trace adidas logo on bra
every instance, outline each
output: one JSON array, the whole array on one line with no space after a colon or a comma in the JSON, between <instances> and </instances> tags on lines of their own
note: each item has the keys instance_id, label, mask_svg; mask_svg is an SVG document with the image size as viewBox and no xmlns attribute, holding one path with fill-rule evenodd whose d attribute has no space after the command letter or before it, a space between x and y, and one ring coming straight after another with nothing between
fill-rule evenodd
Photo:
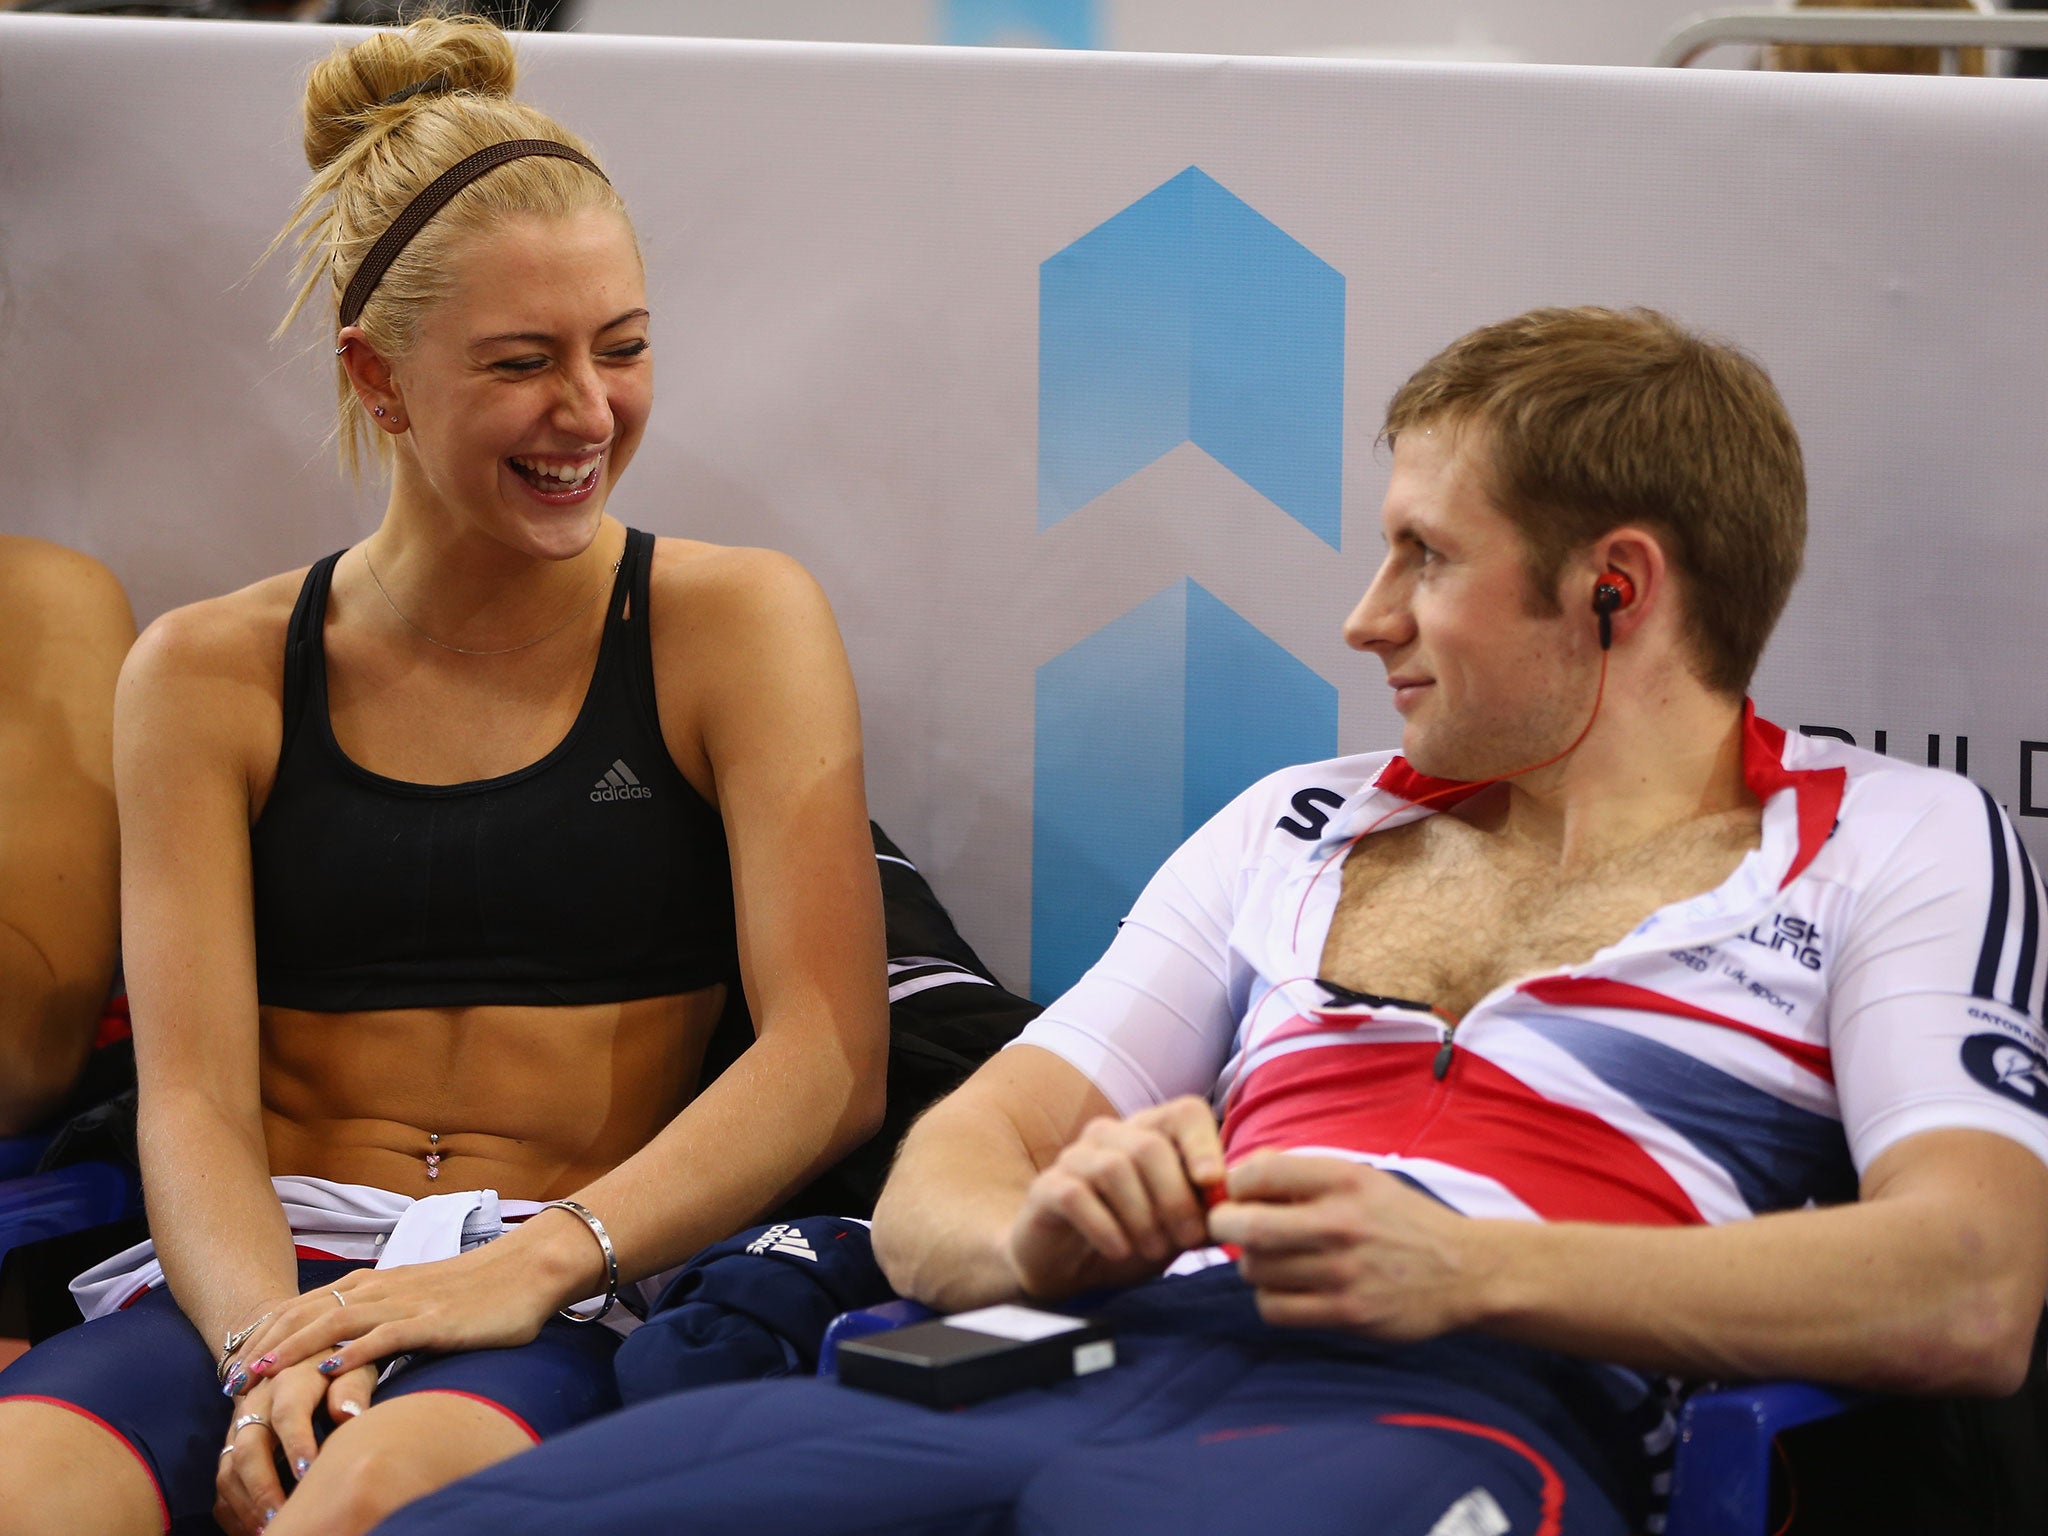
<instances>
[{"instance_id":1,"label":"adidas logo on bra","mask_svg":"<svg viewBox=\"0 0 2048 1536\"><path fill-rule=\"evenodd\" d=\"M589 798L594 802L652 798L652 791L641 783L622 760L618 759L592 789Z\"/></svg>"}]
</instances>

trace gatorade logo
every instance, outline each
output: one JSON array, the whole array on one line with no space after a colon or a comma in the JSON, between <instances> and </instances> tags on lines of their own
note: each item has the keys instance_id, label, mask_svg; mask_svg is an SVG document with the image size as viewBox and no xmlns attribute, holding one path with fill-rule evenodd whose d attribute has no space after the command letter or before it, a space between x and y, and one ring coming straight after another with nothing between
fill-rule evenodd
<instances>
[{"instance_id":1,"label":"gatorade logo","mask_svg":"<svg viewBox=\"0 0 2048 1536\"><path fill-rule=\"evenodd\" d=\"M2048 1119L2048 1059L2032 1049L1999 1034L1977 1034L1966 1039L1961 1048L1961 1061L1971 1077L1997 1094L2017 1102Z\"/></svg>"}]
</instances>

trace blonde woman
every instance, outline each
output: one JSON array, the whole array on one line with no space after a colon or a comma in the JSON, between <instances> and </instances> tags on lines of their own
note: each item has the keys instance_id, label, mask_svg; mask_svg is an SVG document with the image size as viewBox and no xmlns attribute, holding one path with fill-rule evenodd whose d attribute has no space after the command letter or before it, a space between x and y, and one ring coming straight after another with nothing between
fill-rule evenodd
<instances>
[{"instance_id":1,"label":"blonde woman","mask_svg":"<svg viewBox=\"0 0 2048 1536\"><path fill-rule=\"evenodd\" d=\"M116 1257L73 1286L90 1319L0 1375L0 1531L150 1533L211 1512L229 1532L360 1532L401 1503L611 1406L611 1352L621 1317L620 1293L743 1224L870 1134L880 1118L887 1029L879 902L863 799L858 711L841 643L820 588L785 557L632 533L606 512L651 409L653 324L632 225L587 148L515 99L510 43L487 24L432 19L339 52L313 71L304 109L312 179L296 218L311 272L300 302L329 306L345 449L371 442L390 470L390 502L374 535L313 566L165 616L139 642L119 685L115 763L125 844L124 939L142 1085L140 1132L155 1244ZM732 987L744 986L758 1038L735 1065L698 1092L706 1041Z\"/></svg>"}]
</instances>

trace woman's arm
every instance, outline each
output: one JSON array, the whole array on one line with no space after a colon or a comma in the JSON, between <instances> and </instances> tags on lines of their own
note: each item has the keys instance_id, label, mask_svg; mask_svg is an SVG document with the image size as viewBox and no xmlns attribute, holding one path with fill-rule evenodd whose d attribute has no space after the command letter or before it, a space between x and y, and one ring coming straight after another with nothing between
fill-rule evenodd
<instances>
[{"instance_id":1,"label":"woman's arm","mask_svg":"<svg viewBox=\"0 0 2048 1536\"><path fill-rule=\"evenodd\" d=\"M880 894L866 812L859 713L853 681L829 603L815 581L793 559L761 550L657 546L651 615L664 733L683 772L708 778L730 845L740 968L757 1040L643 1151L577 1195L611 1226L623 1271L642 1274L665 1269L765 1212L874 1132L881 1122L888 1035L885 952ZM594 1249L588 1233L564 1221L571 1239Z\"/></svg>"},{"instance_id":2,"label":"woman's arm","mask_svg":"<svg viewBox=\"0 0 2048 1536\"><path fill-rule=\"evenodd\" d=\"M84 555L40 540L0 536L0 1136L26 1131L56 1110L82 1070L112 976L117 938L118 841L111 771L111 718L115 677L136 632L125 594L111 573Z\"/></svg>"},{"instance_id":3,"label":"woman's arm","mask_svg":"<svg viewBox=\"0 0 2048 1536\"><path fill-rule=\"evenodd\" d=\"M115 701L114 760L122 839L123 940L140 1078L139 1147L158 1256L180 1305L210 1345L298 1291L292 1239L269 1180L258 1084L259 1048L249 853L252 763L274 761L278 728L275 659L282 649L282 623L270 645L266 626L249 622L241 596L167 614L141 636L122 671Z\"/></svg>"}]
</instances>

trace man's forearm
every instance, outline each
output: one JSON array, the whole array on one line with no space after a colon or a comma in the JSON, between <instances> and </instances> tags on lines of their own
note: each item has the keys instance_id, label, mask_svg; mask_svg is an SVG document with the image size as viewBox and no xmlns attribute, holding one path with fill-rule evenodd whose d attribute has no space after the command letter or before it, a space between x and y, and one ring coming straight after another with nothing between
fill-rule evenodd
<instances>
[{"instance_id":1,"label":"man's forearm","mask_svg":"<svg viewBox=\"0 0 2048 1536\"><path fill-rule=\"evenodd\" d=\"M1010 1149L984 1118L969 1115L957 1099L942 1102L917 1123L907 1138L875 1211L874 1253L897 1292L947 1312L1016 1298L1022 1292L1009 1258L1008 1234L1035 1170L1020 1142Z\"/></svg>"},{"instance_id":2,"label":"man's forearm","mask_svg":"<svg viewBox=\"0 0 2048 1536\"><path fill-rule=\"evenodd\" d=\"M1713 1228L1652 1229L1581 1224L1473 1223L1470 1327L1570 1353L1698 1377L1751 1378L1791 1375L1892 1391L1998 1394L2014 1390L2022 1376L2042 1303L2043 1269L2038 1222L1984 1220L1982 1206L1926 1188L1897 1198L1769 1216ZM1993 1209L2037 1213L2048 1196L2048 1173L2015 1146L2013 1180Z\"/></svg>"}]
</instances>

